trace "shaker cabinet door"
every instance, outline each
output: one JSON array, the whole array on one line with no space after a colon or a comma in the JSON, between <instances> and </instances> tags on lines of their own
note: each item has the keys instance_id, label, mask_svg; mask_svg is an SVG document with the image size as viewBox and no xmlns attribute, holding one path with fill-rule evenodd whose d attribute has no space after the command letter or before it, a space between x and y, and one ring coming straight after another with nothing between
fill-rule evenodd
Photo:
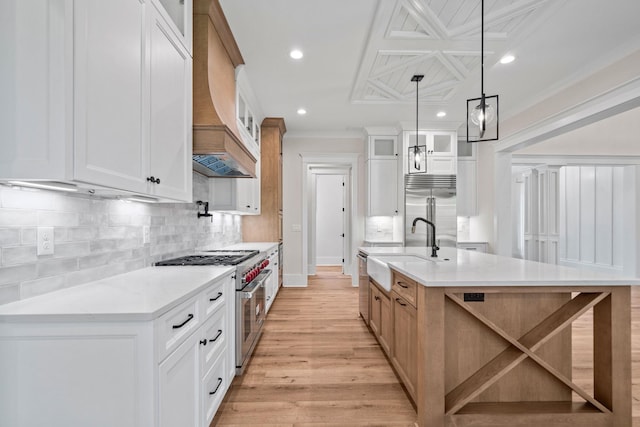
<instances>
[{"instance_id":1,"label":"shaker cabinet door","mask_svg":"<svg viewBox=\"0 0 640 427\"><path fill-rule=\"evenodd\" d=\"M192 151L191 130L191 76L192 60L188 53L173 33L168 29L159 12L152 8L150 35L150 67L149 71L150 93L150 154L149 175L160 181L150 186L151 194L178 200L191 201L191 182L192 178L191 163Z\"/></svg>"},{"instance_id":2,"label":"shaker cabinet door","mask_svg":"<svg viewBox=\"0 0 640 427\"><path fill-rule=\"evenodd\" d=\"M74 75L75 79L74 96L74 179L81 181L126 190L144 193L147 189L146 166L149 157L144 139L144 118L146 105L144 98L146 76L144 66L146 25L145 2L134 0L85 0L75 2L74 19Z\"/></svg>"},{"instance_id":3,"label":"shaker cabinet door","mask_svg":"<svg viewBox=\"0 0 640 427\"><path fill-rule=\"evenodd\" d=\"M164 427L172 427L195 426L199 425L200 419L200 413L199 409L201 380L200 371L200 345L196 339L194 334L161 363L159 367L159 426Z\"/></svg>"}]
</instances>

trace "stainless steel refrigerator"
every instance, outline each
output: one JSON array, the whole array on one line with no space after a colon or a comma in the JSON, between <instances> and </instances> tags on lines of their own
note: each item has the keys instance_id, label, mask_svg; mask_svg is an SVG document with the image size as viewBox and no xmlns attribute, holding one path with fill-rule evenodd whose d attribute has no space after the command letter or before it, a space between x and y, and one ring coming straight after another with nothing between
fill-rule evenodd
<instances>
[{"instance_id":1,"label":"stainless steel refrigerator","mask_svg":"<svg viewBox=\"0 0 640 427\"><path fill-rule=\"evenodd\" d=\"M436 229L436 244L441 247L456 247L457 239L456 186L456 175L442 175L409 174L405 176L405 246L432 246L432 229L421 221L416 224L415 234L410 232L415 218L419 217L434 222Z\"/></svg>"}]
</instances>

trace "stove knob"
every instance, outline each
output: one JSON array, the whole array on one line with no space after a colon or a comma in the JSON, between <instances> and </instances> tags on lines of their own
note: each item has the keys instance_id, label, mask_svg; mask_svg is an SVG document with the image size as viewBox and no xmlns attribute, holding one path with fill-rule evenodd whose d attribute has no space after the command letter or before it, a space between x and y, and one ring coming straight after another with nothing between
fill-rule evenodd
<instances>
[{"instance_id":1,"label":"stove knob","mask_svg":"<svg viewBox=\"0 0 640 427\"><path fill-rule=\"evenodd\" d=\"M266 268L270 263L270 261L269 260L265 260L264 263L264 267Z\"/></svg>"}]
</instances>

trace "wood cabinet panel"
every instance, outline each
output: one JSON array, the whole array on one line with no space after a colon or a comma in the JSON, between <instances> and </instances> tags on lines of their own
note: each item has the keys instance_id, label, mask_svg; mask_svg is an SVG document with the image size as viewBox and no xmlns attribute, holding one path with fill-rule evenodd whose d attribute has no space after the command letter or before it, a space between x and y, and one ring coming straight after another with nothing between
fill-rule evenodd
<instances>
[{"instance_id":1,"label":"wood cabinet panel","mask_svg":"<svg viewBox=\"0 0 640 427\"><path fill-rule=\"evenodd\" d=\"M392 350L392 340L393 328L390 297L372 281L369 282L370 290L370 326L383 350L389 356L391 356Z\"/></svg>"},{"instance_id":2,"label":"wood cabinet panel","mask_svg":"<svg viewBox=\"0 0 640 427\"><path fill-rule=\"evenodd\" d=\"M417 375L417 319L416 321L417 311L409 302L394 291L390 294L393 300L393 345L392 362L398 374L401 378L410 395L415 402L416 399Z\"/></svg>"},{"instance_id":3,"label":"wood cabinet panel","mask_svg":"<svg viewBox=\"0 0 640 427\"><path fill-rule=\"evenodd\" d=\"M260 215L243 217L242 222L243 241L260 242L277 242L282 241L281 232L282 222L282 172L281 149L282 139L286 129L283 118L265 118L262 124L261 131L260 176Z\"/></svg>"},{"instance_id":4,"label":"wood cabinet panel","mask_svg":"<svg viewBox=\"0 0 640 427\"><path fill-rule=\"evenodd\" d=\"M401 274L394 272L392 288L397 294L406 300L412 305L416 308L417 283L411 279Z\"/></svg>"}]
</instances>

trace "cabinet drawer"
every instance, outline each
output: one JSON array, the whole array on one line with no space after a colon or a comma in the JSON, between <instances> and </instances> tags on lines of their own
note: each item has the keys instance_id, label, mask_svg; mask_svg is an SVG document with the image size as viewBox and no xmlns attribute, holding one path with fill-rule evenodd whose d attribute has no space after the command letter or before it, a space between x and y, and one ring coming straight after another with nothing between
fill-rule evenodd
<instances>
[{"instance_id":1,"label":"cabinet drawer","mask_svg":"<svg viewBox=\"0 0 640 427\"><path fill-rule=\"evenodd\" d=\"M408 301L413 307L416 307L417 289L417 285L415 281L397 273L394 273L393 279L392 290Z\"/></svg>"},{"instance_id":2,"label":"cabinet drawer","mask_svg":"<svg viewBox=\"0 0 640 427\"><path fill-rule=\"evenodd\" d=\"M158 360L161 361L176 348L194 331L198 328L201 322L199 298L195 297L183 303L166 313L156 320L156 339L158 356Z\"/></svg>"},{"instance_id":3,"label":"cabinet drawer","mask_svg":"<svg viewBox=\"0 0 640 427\"><path fill-rule=\"evenodd\" d=\"M234 287L230 287L226 286L229 280L233 280L228 276L216 282L205 290L200 296L200 300L203 316L203 320L208 318L219 309L225 306L226 299L232 297L226 294Z\"/></svg>"},{"instance_id":4,"label":"cabinet drawer","mask_svg":"<svg viewBox=\"0 0 640 427\"><path fill-rule=\"evenodd\" d=\"M201 426L209 426L214 417L216 412L220 405L228 387L227 379L225 375L226 360L223 354L219 356L215 361L212 367L208 372L202 381L202 388L201 392L202 400L202 414L203 418Z\"/></svg>"},{"instance_id":5,"label":"cabinet drawer","mask_svg":"<svg viewBox=\"0 0 640 427\"><path fill-rule=\"evenodd\" d=\"M226 311L222 310L218 310L211 318L205 322L200 335L200 343L207 343L203 345L202 372L208 372L219 355L224 354L227 348L227 335L232 332L228 331Z\"/></svg>"}]
</instances>

